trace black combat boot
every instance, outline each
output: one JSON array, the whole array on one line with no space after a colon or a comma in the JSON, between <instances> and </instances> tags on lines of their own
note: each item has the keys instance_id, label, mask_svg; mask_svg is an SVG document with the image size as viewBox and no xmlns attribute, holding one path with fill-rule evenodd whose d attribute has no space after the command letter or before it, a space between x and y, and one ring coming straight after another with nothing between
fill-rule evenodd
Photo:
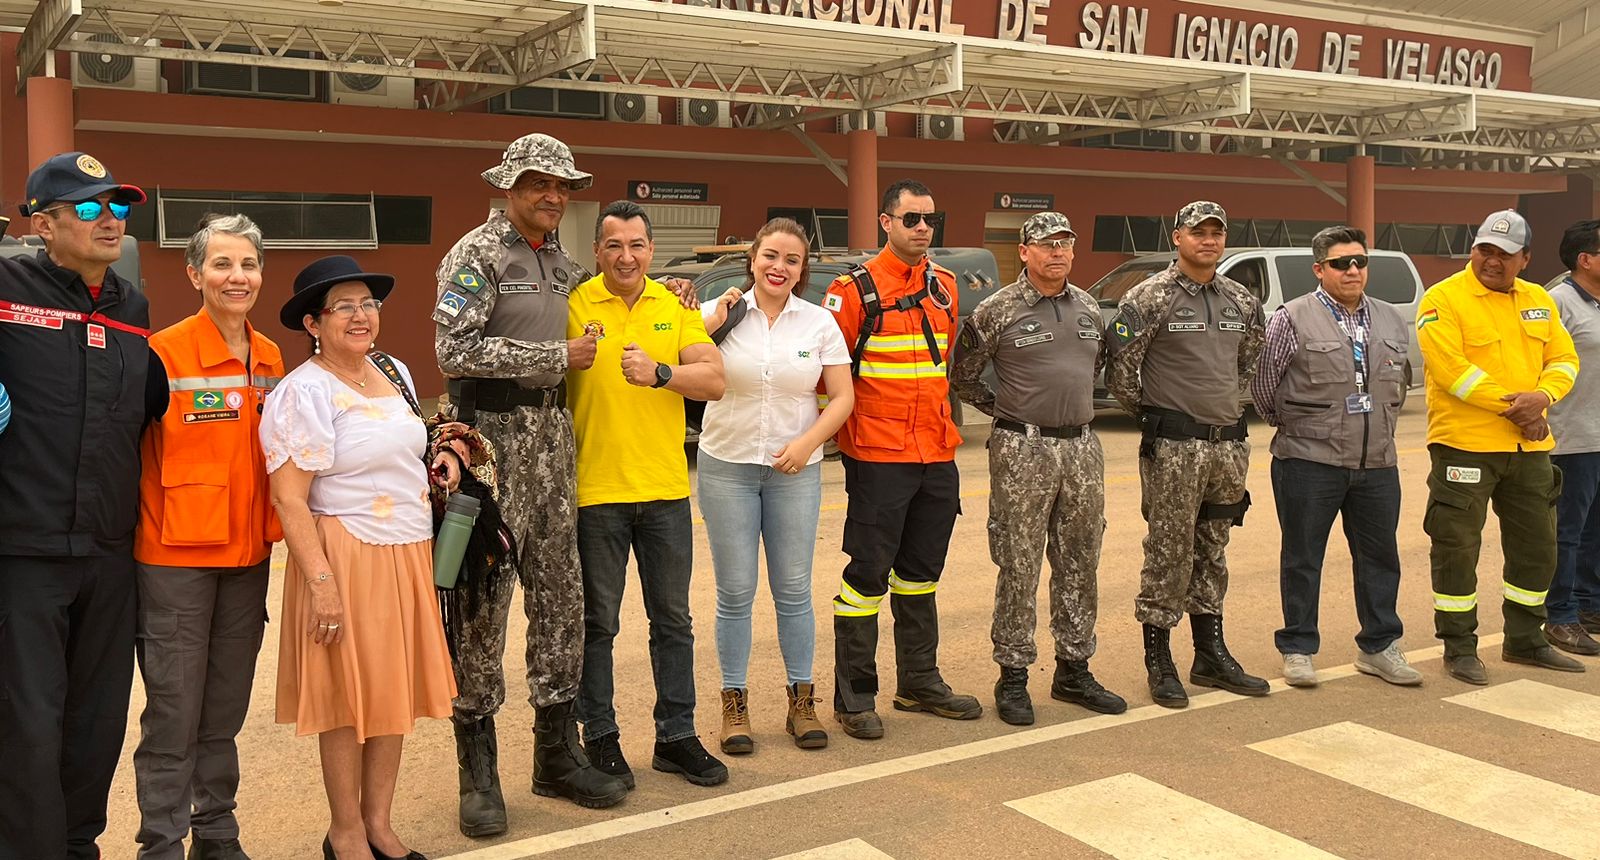
<instances>
[{"instance_id":1,"label":"black combat boot","mask_svg":"<svg viewBox=\"0 0 1600 860\"><path fill-rule=\"evenodd\" d=\"M1269 684L1263 679L1247 674L1228 651L1223 638L1222 619L1220 615L1197 615L1190 616L1195 648L1195 660L1189 676L1191 682L1201 686L1220 688L1237 694L1251 696L1266 696L1269 692Z\"/></svg>"},{"instance_id":2,"label":"black combat boot","mask_svg":"<svg viewBox=\"0 0 1600 860\"><path fill-rule=\"evenodd\" d=\"M1027 689L1028 671L1027 667L1017 668L1001 666L1000 675L994 689L994 694L997 711L1003 722L1012 725L1033 725L1035 718L1032 702Z\"/></svg>"},{"instance_id":3,"label":"black combat boot","mask_svg":"<svg viewBox=\"0 0 1600 860\"><path fill-rule=\"evenodd\" d=\"M592 766L579 742L573 701L536 708L533 790L535 794L548 797L566 797L586 808L606 808L621 802L628 794L628 786L623 780L605 773Z\"/></svg>"},{"instance_id":4,"label":"black combat boot","mask_svg":"<svg viewBox=\"0 0 1600 860\"><path fill-rule=\"evenodd\" d=\"M1127 703L1123 698L1103 687L1090 672L1087 661L1058 659L1050 696L1060 701L1078 704L1102 714L1120 714L1126 711Z\"/></svg>"},{"instance_id":5,"label":"black combat boot","mask_svg":"<svg viewBox=\"0 0 1600 860\"><path fill-rule=\"evenodd\" d=\"M1186 708L1189 702L1186 691L1178 678L1170 650L1170 630L1152 624L1143 624L1145 654L1144 659L1147 670L1148 683L1153 701L1159 705L1170 708Z\"/></svg>"},{"instance_id":6,"label":"black combat boot","mask_svg":"<svg viewBox=\"0 0 1600 860\"><path fill-rule=\"evenodd\" d=\"M497 769L497 740L493 717L489 716L464 725L455 722L454 729L458 755L459 803L459 828L467 837L486 837L504 834L507 830L507 814Z\"/></svg>"}]
</instances>

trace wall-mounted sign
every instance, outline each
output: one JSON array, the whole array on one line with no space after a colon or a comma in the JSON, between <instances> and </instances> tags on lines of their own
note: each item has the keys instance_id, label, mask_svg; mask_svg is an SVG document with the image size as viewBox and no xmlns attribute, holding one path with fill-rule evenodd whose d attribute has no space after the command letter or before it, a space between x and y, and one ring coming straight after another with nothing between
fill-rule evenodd
<instances>
[{"instance_id":1,"label":"wall-mounted sign","mask_svg":"<svg viewBox=\"0 0 1600 860\"><path fill-rule=\"evenodd\" d=\"M630 180L628 184L628 199L639 202L709 202L709 185L704 183L667 182L646 180Z\"/></svg>"},{"instance_id":2,"label":"wall-mounted sign","mask_svg":"<svg viewBox=\"0 0 1600 860\"><path fill-rule=\"evenodd\" d=\"M997 192L994 196L994 208L1005 210L1045 211L1054 209L1054 194Z\"/></svg>"}]
</instances>

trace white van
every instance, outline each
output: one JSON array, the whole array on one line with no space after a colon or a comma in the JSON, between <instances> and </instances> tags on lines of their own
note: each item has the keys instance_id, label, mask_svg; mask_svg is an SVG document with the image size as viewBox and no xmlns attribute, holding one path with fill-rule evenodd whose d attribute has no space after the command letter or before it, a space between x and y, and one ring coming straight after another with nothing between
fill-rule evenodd
<instances>
[{"instance_id":1,"label":"white van","mask_svg":"<svg viewBox=\"0 0 1600 860\"><path fill-rule=\"evenodd\" d=\"M1286 302L1315 290L1318 284L1312 269L1312 251L1303 247L1250 248L1228 248L1218 265L1218 271L1243 285L1261 300L1265 314L1269 315ZM1400 252L1372 249L1367 295L1396 305L1405 319L1413 320L1425 287L1410 257ZM1165 269L1177 257L1172 251L1137 257L1118 266L1087 290L1101 305L1104 318L1108 323L1115 316L1117 303L1127 291L1150 276ZM1407 388L1422 381L1422 359L1414 328L1408 327L1410 334L1409 362L1405 369ZM1102 377L1095 391L1095 408L1115 408L1119 406L1105 389Z\"/></svg>"}]
</instances>

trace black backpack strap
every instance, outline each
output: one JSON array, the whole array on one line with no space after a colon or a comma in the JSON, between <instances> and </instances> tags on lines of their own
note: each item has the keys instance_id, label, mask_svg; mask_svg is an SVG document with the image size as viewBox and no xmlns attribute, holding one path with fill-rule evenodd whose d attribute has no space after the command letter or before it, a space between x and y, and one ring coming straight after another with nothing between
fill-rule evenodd
<instances>
[{"instance_id":1,"label":"black backpack strap","mask_svg":"<svg viewBox=\"0 0 1600 860\"><path fill-rule=\"evenodd\" d=\"M851 372L853 376L859 375L859 367L866 344L880 323L883 312L883 307L876 287L869 270L858 264L850 270L847 274L857 288L863 311L863 318L857 340L852 349Z\"/></svg>"},{"instance_id":2,"label":"black backpack strap","mask_svg":"<svg viewBox=\"0 0 1600 860\"><path fill-rule=\"evenodd\" d=\"M391 358L385 353L374 351L369 355L372 361L396 387L405 398L412 411L421 419L426 420L423 414L418 401Z\"/></svg>"}]
</instances>

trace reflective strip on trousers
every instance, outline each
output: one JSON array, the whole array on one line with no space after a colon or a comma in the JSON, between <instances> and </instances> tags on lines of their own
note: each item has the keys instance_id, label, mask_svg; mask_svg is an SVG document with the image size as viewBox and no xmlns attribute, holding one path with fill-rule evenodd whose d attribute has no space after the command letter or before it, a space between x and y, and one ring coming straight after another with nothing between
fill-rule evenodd
<instances>
[{"instance_id":1,"label":"reflective strip on trousers","mask_svg":"<svg viewBox=\"0 0 1600 860\"><path fill-rule=\"evenodd\" d=\"M1535 607L1544 605L1547 591L1536 592L1520 588L1506 582L1504 586L1504 596L1506 600L1525 606Z\"/></svg>"},{"instance_id":2,"label":"reflective strip on trousers","mask_svg":"<svg viewBox=\"0 0 1600 860\"><path fill-rule=\"evenodd\" d=\"M1434 608L1439 611L1450 612L1464 612L1474 610L1478 601L1476 593L1465 595L1448 595L1434 592Z\"/></svg>"},{"instance_id":3,"label":"reflective strip on trousers","mask_svg":"<svg viewBox=\"0 0 1600 860\"><path fill-rule=\"evenodd\" d=\"M869 614L876 613L884 595L872 596L864 595L857 591L847 582L841 581L840 591L835 600L836 607L840 604L854 610L863 610Z\"/></svg>"},{"instance_id":4,"label":"reflective strip on trousers","mask_svg":"<svg viewBox=\"0 0 1600 860\"><path fill-rule=\"evenodd\" d=\"M931 594L935 592L937 586L937 582L923 582L902 580L897 574L891 572L889 579L890 593L898 595L912 595Z\"/></svg>"}]
</instances>

